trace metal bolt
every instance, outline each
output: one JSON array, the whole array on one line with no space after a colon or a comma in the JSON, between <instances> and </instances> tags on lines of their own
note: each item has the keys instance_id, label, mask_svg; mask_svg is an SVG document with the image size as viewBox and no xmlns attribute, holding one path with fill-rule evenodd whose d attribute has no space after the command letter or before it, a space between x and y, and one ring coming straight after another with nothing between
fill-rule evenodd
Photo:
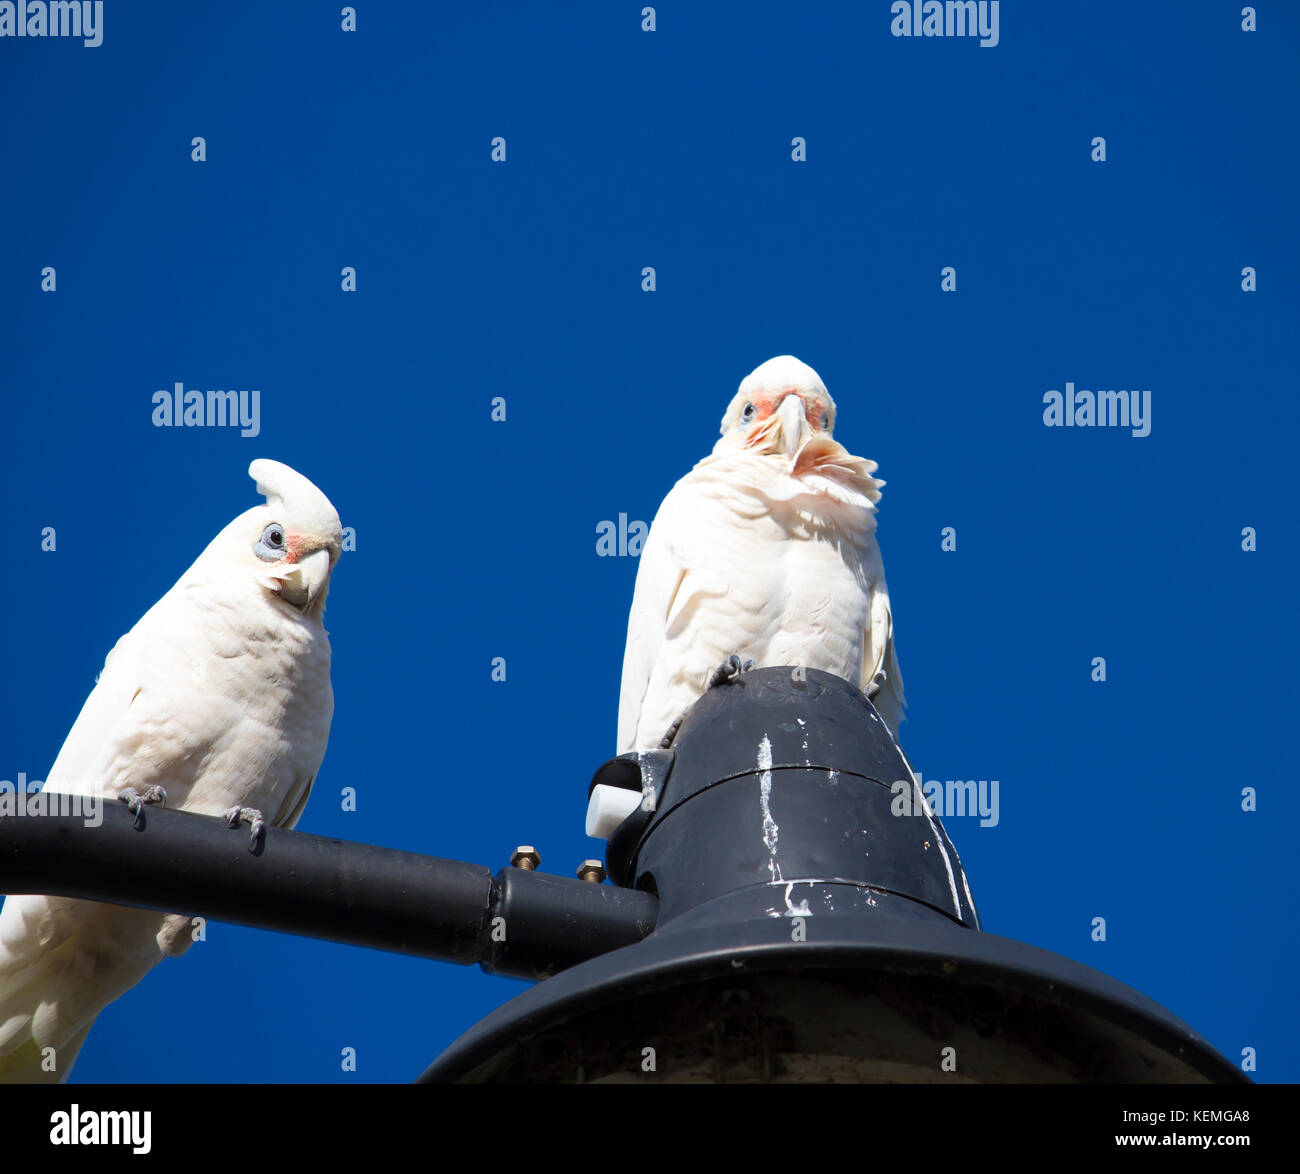
<instances>
[{"instance_id":1,"label":"metal bolt","mask_svg":"<svg viewBox=\"0 0 1300 1174\"><path fill-rule=\"evenodd\" d=\"M606 878L606 871L601 861L596 859L583 860L576 871L579 879L594 883L602 883Z\"/></svg>"},{"instance_id":2,"label":"metal bolt","mask_svg":"<svg viewBox=\"0 0 1300 1174\"><path fill-rule=\"evenodd\" d=\"M521 845L515 849L510 861L512 866L531 871L537 869L540 864L540 855L532 845Z\"/></svg>"}]
</instances>

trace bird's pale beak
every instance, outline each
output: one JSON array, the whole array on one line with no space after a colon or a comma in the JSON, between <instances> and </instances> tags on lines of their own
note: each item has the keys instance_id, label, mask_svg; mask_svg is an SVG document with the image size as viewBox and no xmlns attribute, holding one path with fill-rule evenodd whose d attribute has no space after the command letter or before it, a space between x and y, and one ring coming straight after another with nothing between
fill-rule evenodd
<instances>
[{"instance_id":1,"label":"bird's pale beak","mask_svg":"<svg viewBox=\"0 0 1300 1174\"><path fill-rule=\"evenodd\" d=\"M797 454L804 443L813 434L806 418L806 407L802 398L797 394L792 392L781 401L777 413L781 434L781 446L786 455L793 456Z\"/></svg>"},{"instance_id":2,"label":"bird's pale beak","mask_svg":"<svg viewBox=\"0 0 1300 1174\"><path fill-rule=\"evenodd\" d=\"M306 610L316 603L328 584L331 567L330 551L321 548L291 566L285 573L280 594L285 601L296 607Z\"/></svg>"}]
</instances>

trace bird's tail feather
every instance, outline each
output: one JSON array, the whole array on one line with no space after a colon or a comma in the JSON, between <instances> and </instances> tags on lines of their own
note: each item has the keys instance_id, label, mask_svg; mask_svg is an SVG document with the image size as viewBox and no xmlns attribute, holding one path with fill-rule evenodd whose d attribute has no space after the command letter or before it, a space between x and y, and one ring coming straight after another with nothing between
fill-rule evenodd
<instances>
[{"instance_id":1,"label":"bird's tail feather","mask_svg":"<svg viewBox=\"0 0 1300 1174\"><path fill-rule=\"evenodd\" d=\"M22 1045L6 1055L0 1055L0 1084L65 1083L93 1023L93 1019L59 1049L42 1049L29 1035Z\"/></svg>"},{"instance_id":2,"label":"bird's tail feather","mask_svg":"<svg viewBox=\"0 0 1300 1174\"><path fill-rule=\"evenodd\" d=\"M160 957L151 931L156 932L156 915L142 910L47 897L9 895L0 911L0 1083L49 1082L65 1080L90 1028L102 1009L141 979Z\"/></svg>"},{"instance_id":3,"label":"bird's tail feather","mask_svg":"<svg viewBox=\"0 0 1300 1174\"><path fill-rule=\"evenodd\" d=\"M72 938L29 961L17 958L0 943L0 1083L53 1083L65 1080L95 1018L98 1008L57 1047L40 1045L34 1025L51 1009L46 1006L52 989L57 989L60 972L66 969L71 954L76 948L76 939Z\"/></svg>"}]
</instances>

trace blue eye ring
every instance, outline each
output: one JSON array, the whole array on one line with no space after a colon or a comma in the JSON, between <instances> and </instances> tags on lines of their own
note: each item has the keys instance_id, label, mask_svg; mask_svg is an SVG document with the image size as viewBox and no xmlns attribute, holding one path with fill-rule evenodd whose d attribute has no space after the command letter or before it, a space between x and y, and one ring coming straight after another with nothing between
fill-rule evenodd
<instances>
[{"instance_id":1,"label":"blue eye ring","mask_svg":"<svg viewBox=\"0 0 1300 1174\"><path fill-rule=\"evenodd\" d=\"M742 412L742 422L747 423L753 420L756 413L756 406L751 402L747 402Z\"/></svg>"},{"instance_id":2,"label":"blue eye ring","mask_svg":"<svg viewBox=\"0 0 1300 1174\"><path fill-rule=\"evenodd\" d=\"M259 541L254 545L253 550L257 557L266 561L277 561L283 557L286 552L286 534L283 526L278 523L271 523L265 528Z\"/></svg>"}]
</instances>

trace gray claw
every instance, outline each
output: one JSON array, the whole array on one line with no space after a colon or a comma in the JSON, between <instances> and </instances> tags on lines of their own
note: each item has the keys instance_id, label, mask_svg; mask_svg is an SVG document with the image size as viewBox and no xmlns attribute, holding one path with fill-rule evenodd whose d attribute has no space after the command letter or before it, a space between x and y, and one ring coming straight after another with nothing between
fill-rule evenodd
<instances>
[{"instance_id":1,"label":"gray claw","mask_svg":"<svg viewBox=\"0 0 1300 1174\"><path fill-rule=\"evenodd\" d=\"M235 806L222 813L222 817L227 821L228 828L235 828L242 822L247 821L250 825L250 835L249 848L250 852L256 852L265 831L265 822L262 812L252 808Z\"/></svg>"},{"instance_id":2,"label":"gray claw","mask_svg":"<svg viewBox=\"0 0 1300 1174\"><path fill-rule=\"evenodd\" d=\"M706 685L706 690L714 688L733 679L746 669L738 655L732 654L712 672ZM752 668L752 660L747 665Z\"/></svg>"},{"instance_id":3,"label":"gray claw","mask_svg":"<svg viewBox=\"0 0 1300 1174\"><path fill-rule=\"evenodd\" d=\"M744 661L736 654L732 654L710 674L706 684L706 691L728 682L744 672L754 669L754 662L751 658ZM659 749L670 749L673 743L687 711L685 711L674 721L659 743Z\"/></svg>"},{"instance_id":4,"label":"gray claw","mask_svg":"<svg viewBox=\"0 0 1300 1174\"><path fill-rule=\"evenodd\" d=\"M145 805L159 804L165 806L167 792L160 786L153 784L142 793L129 786L123 787L118 796L118 800L127 804L129 810L135 817L133 825L135 830L142 831L145 827L145 818L143 809Z\"/></svg>"},{"instance_id":5,"label":"gray claw","mask_svg":"<svg viewBox=\"0 0 1300 1174\"><path fill-rule=\"evenodd\" d=\"M659 745L660 749L670 749L685 716L686 711L684 711L672 724L662 739Z\"/></svg>"}]
</instances>

